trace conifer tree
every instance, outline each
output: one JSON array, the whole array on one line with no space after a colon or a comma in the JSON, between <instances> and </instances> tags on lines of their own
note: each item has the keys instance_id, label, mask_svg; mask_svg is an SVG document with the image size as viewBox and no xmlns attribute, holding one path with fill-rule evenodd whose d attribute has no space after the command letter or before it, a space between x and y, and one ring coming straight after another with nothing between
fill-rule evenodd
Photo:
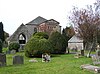
<instances>
[{"instance_id":1,"label":"conifer tree","mask_svg":"<svg viewBox=\"0 0 100 74\"><path fill-rule=\"evenodd\" d=\"M3 24L4 23L0 22L0 53L2 53L2 45L5 39L4 36Z\"/></svg>"}]
</instances>

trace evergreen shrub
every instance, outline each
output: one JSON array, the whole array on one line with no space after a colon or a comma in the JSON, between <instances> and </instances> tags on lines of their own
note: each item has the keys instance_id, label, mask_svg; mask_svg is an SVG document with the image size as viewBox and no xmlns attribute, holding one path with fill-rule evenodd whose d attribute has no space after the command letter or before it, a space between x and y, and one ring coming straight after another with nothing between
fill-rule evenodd
<instances>
[{"instance_id":1,"label":"evergreen shrub","mask_svg":"<svg viewBox=\"0 0 100 74\"><path fill-rule=\"evenodd\" d=\"M18 51L18 50L20 47L19 43L15 42L11 42L8 47L9 50L16 50L17 53Z\"/></svg>"}]
</instances>

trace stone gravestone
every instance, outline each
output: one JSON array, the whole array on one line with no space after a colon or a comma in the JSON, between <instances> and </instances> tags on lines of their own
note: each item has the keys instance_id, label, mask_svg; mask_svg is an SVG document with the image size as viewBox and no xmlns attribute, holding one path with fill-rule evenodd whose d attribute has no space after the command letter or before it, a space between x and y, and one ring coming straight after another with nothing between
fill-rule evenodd
<instances>
[{"instance_id":1,"label":"stone gravestone","mask_svg":"<svg viewBox=\"0 0 100 74\"><path fill-rule=\"evenodd\" d=\"M13 56L13 63L14 65L19 64L24 64L24 60L23 56L17 55L15 56Z\"/></svg>"},{"instance_id":2,"label":"stone gravestone","mask_svg":"<svg viewBox=\"0 0 100 74\"><path fill-rule=\"evenodd\" d=\"M81 55L84 56L84 50L81 50Z\"/></svg>"},{"instance_id":3,"label":"stone gravestone","mask_svg":"<svg viewBox=\"0 0 100 74\"><path fill-rule=\"evenodd\" d=\"M96 54L99 58L100 56L100 48L98 44Z\"/></svg>"},{"instance_id":4,"label":"stone gravestone","mask_svg":"<svg viewBox=\"0 0 100 74\"><path fill-rule=\"evenodd\" d=\"M50 55L46 54L42 54L42 62L48 62L52 59L50 59Z\"/></svg>"},{"instance_id":5,"label":"stone gravestone","mask_svg":"<svg viewBox=\"0 0 100 74\"><path fill-rule=\"evenodd\" d=\"M100 50L96 52L96 55L100 57Z\"/></svg>"},{"instance_id":6,"label":"stone gravestone","mask_svg":"<svg viewBox=\"0 0 100 74\"><path fill-rule=\"evenodd\" d=\"M11 53L12 54L16 54L16 50L11 50L10 54Z\"/></svg>"},{"instance_id":7,"label":"stone gravestone","mask_svg":"<svg viewBox=\"0 0 100 74\"><path fill-rule=\"evenodd\" d=\"M6 54L0 53L0 66L6 66Z\"/></svg>"}]
</instances>

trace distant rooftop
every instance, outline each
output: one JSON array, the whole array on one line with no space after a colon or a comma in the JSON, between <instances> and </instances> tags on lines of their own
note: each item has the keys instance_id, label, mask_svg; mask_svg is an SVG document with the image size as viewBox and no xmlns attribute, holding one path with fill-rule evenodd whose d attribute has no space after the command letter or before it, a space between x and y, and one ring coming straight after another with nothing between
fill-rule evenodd
<instances>
[{"instance_id":1,"label":"distant rooftop","mask_svg":"<svg viewBox=\"0 0 100 74\"><path fill-rule=\"evenodd\" d=\"M67 42L72 43L80 43L84 41L80 39L75 35Z\"/></svg>"}]
</instances>

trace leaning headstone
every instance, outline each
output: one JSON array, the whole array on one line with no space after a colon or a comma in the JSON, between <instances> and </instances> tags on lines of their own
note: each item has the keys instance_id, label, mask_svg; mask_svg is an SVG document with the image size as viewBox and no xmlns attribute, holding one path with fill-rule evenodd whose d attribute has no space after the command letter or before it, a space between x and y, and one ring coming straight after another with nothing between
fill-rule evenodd
<instances>
[{"instance_id":1,"label":"leaning headstone","mask_svg":"<svg viewBox=\"0 0 100 74\"><path fill-rule=\"evenodd\" d=\"M0 66L6 66L6 54L0 53Z\"/></svg>"},{"instance_id":2,"label":"leaning headstone","mask_svg":"<svg viewBox=\"0 0 100 74\"><path fill-rule=\"evenodd\" d=\"M23 56L17 55L15 56L13 56L13 63L14 65L19 64L24 64L24 60Z\"/></svg>"},{"instance_id":3,"label":"leaning headstone","mask_svg":"<svg viewBox=\"0 0 100 74\"><path fill-rule=\"evenodd\" d=\"M81 50L81 55L84 56L84 50Z\"/></svg>"},{"instance_id":4,"label":"leaning headstone","mask_svg":"<svg viewBox=\"0 0 100 74\"><path fill-rule=\"evenodd\" d=\"M12 51L9 53L14 54L16 53L16 50L10 50Z\"/></svg>"}]
</instances>

